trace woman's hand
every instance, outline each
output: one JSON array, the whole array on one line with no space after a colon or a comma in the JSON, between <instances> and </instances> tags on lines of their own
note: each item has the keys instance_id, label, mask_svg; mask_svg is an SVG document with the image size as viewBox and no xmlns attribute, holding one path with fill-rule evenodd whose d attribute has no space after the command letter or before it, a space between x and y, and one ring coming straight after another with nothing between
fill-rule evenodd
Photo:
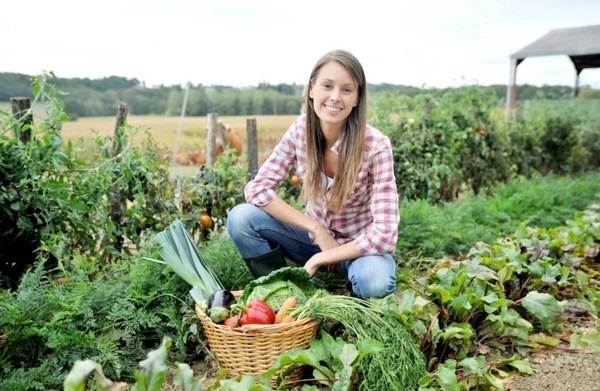
<instances>
[{"instance_id":1,"label":"woman's hand","mask_svg":"<svg viewBox=\"0 0 600 391\"><path fill-rule=\"evenodd\" d=\"M328 263L327 258L323 252L321 252L314 255L305 263L304 268L312 277L321 268L326 268L328 272L332 272L336 270L338 264L334 263Z\"/></svg>"},{"instance_id":2,"label":"woman's hand","mask_svg":"<svg viewBox=\"0 0 600 391\"><path fill-rule=\"evenodd\" d=\"M319 225L318 229L313 232L313 236L316 243L322 251L326 251L339 245L331 235L327 229L323 226Z\"/></svg>"},{"instance_id":3,"label":"woman's hand","mask_svg":"<svg viewBox=\"0 0 600 391\"><path fill-rule=\"evenodd\" d=\"M319 269L324 266L327 266L329 270L329 266L336 266L334 265L329 265L325 264L321 258L323 253L318 253L314 255L304 264L304 268L310 276L314 276Z\"/></svg>"},{"instance_id":4,"label":"woman's hand","mask_svg":"<svg viewBox=\"0 0 600 391\"><path fill-rule=\"evenodd\" d=\"M333 264L328 264L326 260L323 259L323 253L330 249L338 247L339 245L324 226L318 225L317 229L312 232L316 244L318 245L322 252L316 254L310 258L304 266L304 269L312 276L322 267L326 267L328 271L334 271L337 265Z\"/></svg>"},{"instance_id":5,"label":"woman's hand","mask_svg":"<svg viewBox=\"0 0 600 391\"><path fill-rule=\"evenodd\" d=\"M318 270L319 266L315 259L315 256L313 256L305 263L303 267L307 272L310 276L314 276Z\"/></svg>"}]
</instances>

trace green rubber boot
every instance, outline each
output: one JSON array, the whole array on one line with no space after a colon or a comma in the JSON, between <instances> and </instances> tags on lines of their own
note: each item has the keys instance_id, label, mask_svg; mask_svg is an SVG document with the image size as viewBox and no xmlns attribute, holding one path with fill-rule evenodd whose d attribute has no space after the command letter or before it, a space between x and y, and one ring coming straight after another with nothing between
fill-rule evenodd
<instances>
[{"instance_id":1,"label":"green rubber boot","mask_svg":"<svg viewBox=\"0 0 600 391\"><path fill-rule=\"evenodd\" d=\"M253 257L243 258L243 259L251 273L255 279L259 277L268 275L273 271L281 268L287 266L281 247L278 245L275 249L265 254Z\"/></svg>"}]
</instances>

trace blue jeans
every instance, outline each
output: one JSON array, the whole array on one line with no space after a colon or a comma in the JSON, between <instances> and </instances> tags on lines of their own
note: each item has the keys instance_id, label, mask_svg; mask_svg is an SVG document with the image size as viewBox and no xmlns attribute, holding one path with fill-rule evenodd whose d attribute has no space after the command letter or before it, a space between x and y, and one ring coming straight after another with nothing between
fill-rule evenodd
<instances>
[{"instance_id":1,"label":"blue jeans","mask_svg":"<svg viewBox=\"0 0 600 391\"><path fill-rule=\"evenodd\" d=\"M297 264L302 266L315 254L321 251L317 245L312 244L307 232L292 225L283 223L275 219L261 209L251 204L241 204L236 206L229 212L227 222L227 232L242 258L250 258L269 253L273 249L280 245L285 257ZM337 265L337 271L345 275L351 285L352 291L356 296L366 299L373 297L384 297L394 292L396 288L396 264L391 254L362 256L352 260L342 262Z\"/></svg>"}]
</instances>

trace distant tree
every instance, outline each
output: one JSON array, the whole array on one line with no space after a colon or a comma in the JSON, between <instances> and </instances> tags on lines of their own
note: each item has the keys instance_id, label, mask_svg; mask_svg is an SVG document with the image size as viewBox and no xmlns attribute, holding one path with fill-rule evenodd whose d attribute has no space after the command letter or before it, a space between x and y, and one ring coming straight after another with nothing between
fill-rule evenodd
<instances>
[{"instance_id":1,"label":"distant tree","mask_svg":"<svg viewBox=\"0 0 600 391\"><path fill-rule=\"evenodd\" d=\"M208 114L210 105L210 100L205 87L203 85L199 85L193 90L197 92L198 96L198 100L197 105L198 115L204 116Z\"/></svg>"},{"instance_id":2,"label":"distant tree","mask_svg":"<svg viewBox=\"0 0 600 391\"><path fill-rule=\"evenodd\" d=\"M140 115L148 115L152 114L157 115L165 115L167 111L168 98L171 89L163 86L151 88L143 88L139 87L129 88L119 92L118 97L119 102L125 102L128 104L130 113Z\"/></svg>"},{"instance_id":3,"label":"distant tree","mask_svg":"<svg viewBox=\"0 0 600 391\"><path fill-rule=\"evenodd\" d=\"M185 89L180 85L147 87L137 79L132 79L116 76L111 76L100 79L78 78L56 78L52 82L59 90L65 92L63 100L67 114L72 118L91 116L114 116L118 104L124 102L128 104L130 112L140 115L180 115ZM273 86L267 82L260 82L257 87L240 88L222 85L205 86L201 84L190 86L186 111L186 115L202 116L214 111L224 116L243 115L282 115L299 113L302 101L303 84L291 84L281 83ZM573 88L569 86L536 86L526 84L517 86L517 100L546 99L572 99ZM0 100L7 102L12 96L31 96L31 77L25 74L13 73L0 73ZM368 85L369 95L391 92L402 96L413 97L424 92L439 95L457 88L437 89L383 83ZM581 86L579 99L598 99L600 91L589 86ZM507 85L493 85L488 87L492 89L499 101L505 101Z\"/></svg>"},{"instance_id":4,"label":"distant tree","mask_svg":"<svg viewBox=\"0 0 600 391\"><path fill-rule=\"evenodd\" d=\"M578 95L578 99L600 99L600 89L593 89L588 86L584 86L586 87L582 87Z\"/></svg>"},{"instance_id":5,"label":"distant tree","mask_svg":"<svg viewBox=\"0 0 600 391\"><path fill-rule=\"evenodd\" d=\"M183 104L184 94L183 90L179 89L171 89L168 95L167 104L166 115L172 116L180 114L182 105Z\"/></svg>"},{"instance_id":6,"label":"distant tree","mask_svg":"<svg viewBox=\"0 0 600 391\"><path fill-rule=\"evenodd\" d=\"M405 95L411 97L415 96L422 92L422 89L417 87L400 85L395 85L387 83L383 83L381 84L369 84L367 88L370 94L374 94L384 92L393 92L401 95Z\"/></svg>"},{"instance_id":7,"label":"distant tree","mask_svg":"<svg viewBox=\"0 0 600 391\"><path fill-rule=\"evenodd\" d=\"M278 84L276 88L276 91L284 95L294 95L302 91L303 87L304 86L298 86L295 84L289 85L291 84Z\"/></svg>"},{"instance_id":8,"label":"distant tree","mask_svg":"<svg viewBox=\"0 0 600 391\"><path fill-rule=\"evenodd\" d=\"M16 97L20 96L33 98L31 90L31 77L25 74L13 73L0 73L0 101L8 102L11 97Z\"/></svg>"},{"instance_id":9,"label":"distant tree","mask_svg":"<svg viewBox=\"0 0 600 391\"><path fill-rule=\"evenodd\" d=\"M267 91L263 93L260 107L259 109L261 113L265 115L269 115L278 114L279 112L277 105L277 94L273 91Z\"/></svg>"}]
</instances>

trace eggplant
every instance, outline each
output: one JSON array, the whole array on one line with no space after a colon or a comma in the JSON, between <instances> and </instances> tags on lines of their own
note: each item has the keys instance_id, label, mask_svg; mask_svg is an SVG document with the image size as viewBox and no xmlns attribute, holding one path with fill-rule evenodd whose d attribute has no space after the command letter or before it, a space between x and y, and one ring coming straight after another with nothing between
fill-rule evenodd
<instances>
[{"instance_id":1,"label":"eggplant","mask_svg":"<svg viewBox=\"0 0 600 391\"><path fill-rule=\"evenodd\" d=\"M208 308L210 309L215 307L219 307L224 308L229 310L231 306L235 301L235 297L231 291L225 290L217 290L211 294L208 300Z\"/></svg>"}]
</instances>

